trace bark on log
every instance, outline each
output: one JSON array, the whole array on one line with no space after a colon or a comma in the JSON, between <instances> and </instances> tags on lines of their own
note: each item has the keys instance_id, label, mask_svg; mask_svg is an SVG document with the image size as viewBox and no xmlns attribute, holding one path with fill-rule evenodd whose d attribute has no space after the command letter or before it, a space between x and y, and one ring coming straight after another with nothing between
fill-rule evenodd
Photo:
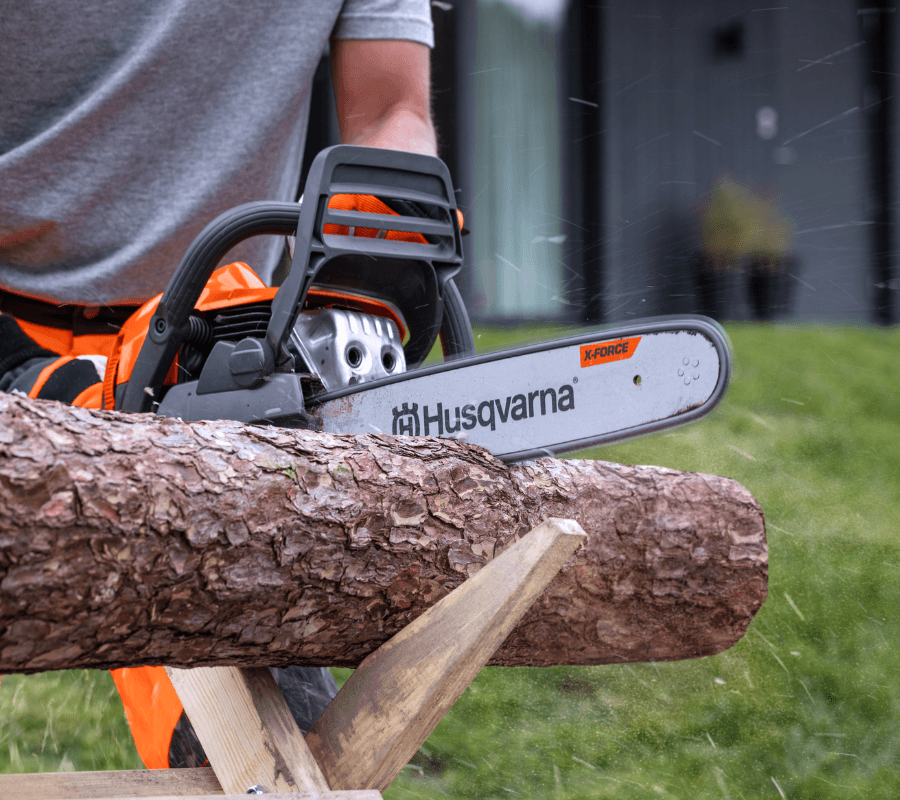
<instances>
[{"instance_id":1,"label":"bark on log","mask_svg":"<svg viewBox=\"0 0 900 800\"><path fill-rule=\"evenodd\" d=\"M279 666L291 664L353 666L511 543L549 516L576 519L590 536L489 662L498 665L595 664L692 658L721 652L739 640L767 594L767 554L762 511L746 489L731 479L659 468L547 459L508 468L479 448L455 440L374 435L338 436L225 422L190 423L144 415L98 412L0 394L0 673L130 666L141 664Z\"/></svg>"}]
</instances>

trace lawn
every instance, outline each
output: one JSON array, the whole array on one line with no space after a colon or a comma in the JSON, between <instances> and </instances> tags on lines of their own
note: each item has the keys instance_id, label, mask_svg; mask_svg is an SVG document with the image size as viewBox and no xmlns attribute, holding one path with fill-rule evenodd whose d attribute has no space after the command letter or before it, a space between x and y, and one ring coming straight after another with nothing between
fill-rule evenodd
<instances>
[{"instance_id":1,"label":"lawn","mask_svg":"<svg viewBox=\"0 0 900 800\"><path fill-rule=\"evenodd\" d=\"M770 593L744 640L720 656L688 662L545 669L485 668L386 794L388 800L442 797L503 798L891 798L900 796L900 739L897 735L900 689L898 662L900 588L900 330L730 324L735 369L728 395L716 413L694 425L578 456L714 473L735 478L750 489L766 513L770 552ZM5 677L0 685L0 772L131 768L139 766L110 677L105 673L81 672ZM554 332L479 330L478 346L493 347Z\"/></svg>"}]
</instances>

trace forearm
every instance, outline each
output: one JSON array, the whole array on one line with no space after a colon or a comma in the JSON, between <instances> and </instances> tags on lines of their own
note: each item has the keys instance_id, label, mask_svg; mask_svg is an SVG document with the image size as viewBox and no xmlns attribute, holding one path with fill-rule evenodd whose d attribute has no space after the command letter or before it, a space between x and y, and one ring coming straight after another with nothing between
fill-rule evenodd
<instances>
[{"instance_id":1,"label":"forearm","mask_svg":"<svg viewBox=\"0 0 900 800\"><path fill-rule=\"evenodd\" d=\"M343 143L386 148L437 156L437 142L430 111L430 49L425 45L411 41L333 39L331 43L331 62L338 119Z\"/></svg>"}]
</instances>

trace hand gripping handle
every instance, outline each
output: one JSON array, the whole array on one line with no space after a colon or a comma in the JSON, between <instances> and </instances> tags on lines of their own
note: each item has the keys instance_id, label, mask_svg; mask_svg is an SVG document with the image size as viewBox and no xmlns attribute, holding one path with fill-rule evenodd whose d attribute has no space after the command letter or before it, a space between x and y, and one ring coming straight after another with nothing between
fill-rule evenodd
<instances>
[{"instance_id":1,"label":"hand gripping handle","mask_svg":"<svg viewBox=\"0 0 900 800\"><path fill-rule=\"evenodd\" d=\"M274 300L265 340L278 361L285 357L285 348L294 322L313 280L325 264L353 256L371 264L392 260L405 262L432 287L419 301L419 305L428 305L440 323L444 284L460 270L462 259L461 231L456 213L456 199L448 169L440 159L426 155L359 146L339 145L320 151L311 166L303 194L304 211L298 228L292 268ZM431 208L435 214L431 219L399 213L391 216L337 209L330 204L335 195L371 195ZM378 228L384 230L418 232L427 235L428 243L329 235L325 232L331 226ZM426 356L434 337L429 341L422 339L407 354L407 363L415 363ZM360 269L356 276L365 289L365 269ZM413 317L417 316L415 306L401 310ZM407 318L410 328L419 320Z\"/></svg>"}]
</instances>

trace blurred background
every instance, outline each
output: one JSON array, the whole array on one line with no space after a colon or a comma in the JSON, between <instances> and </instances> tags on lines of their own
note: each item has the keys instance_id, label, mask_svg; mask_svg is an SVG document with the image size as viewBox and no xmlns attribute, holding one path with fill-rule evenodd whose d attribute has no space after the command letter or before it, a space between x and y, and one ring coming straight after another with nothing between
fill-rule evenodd
<instances>
[{"instance_id":1,"label":"blurred background","mask_svg":"<svg viewBox=\"0 0 900 800\"><path fill-rule=\"evenodd\" d=\"M435 0L434 104L442 157L449 164L469 227L468 266L458 279L473 318L481 323L618 321L661 313L701 312L723 319L780 319L889 324L897 322L897 120L895 48L900 20L892 3L845 0L784 0L752 6L731 0L646 0L599 2L560 0ZM338 141L326 67L322 64L307 155Z\"/></svg>"}]
</instances>

